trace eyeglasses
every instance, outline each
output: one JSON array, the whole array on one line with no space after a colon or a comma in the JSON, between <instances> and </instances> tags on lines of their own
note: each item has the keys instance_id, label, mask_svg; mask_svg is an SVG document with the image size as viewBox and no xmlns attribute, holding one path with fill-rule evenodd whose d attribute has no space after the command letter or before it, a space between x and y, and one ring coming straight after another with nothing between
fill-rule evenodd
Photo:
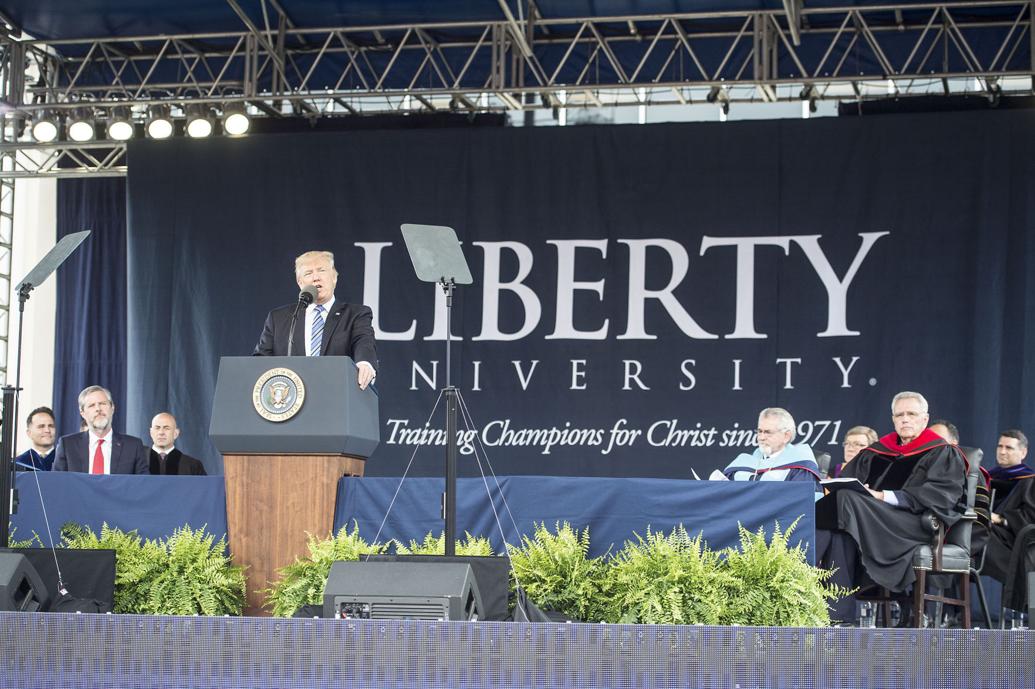
<instances>
[{"instance_id":1,"label":"eyeglasses","mask_svg":"<svg viewBox=\"0 0 1035 689\"><path fill-rule=\"evenodd\" d=\"M903 418L912 419L916 419L926 414L925 412L911 411L903 411L901 412L893 413L892 415L893 419L899 419Z\"/></svg>"},{"instance_id":2,"label":"eyeglasses","mask_svg":"<svg viewBox=\"0 0 1035 689\"><path fill-rule=\"evenodd\" d=\"M770 436L782 434L788 432L784 430L776 430L756 429L756 434L760 436Z\"/></svg>"},{"instance_id":3,"label":"eyeglasses","mask_svg":"<svg viewBox=\"0 0 1035 689\"><path fill-rule=\"evenodd\" d=\"M852 441L847 441L843 443L843 448L849 448L862 449L867 447L868 445L865 443L856 442Z\"/></svg>"}]
</instances>

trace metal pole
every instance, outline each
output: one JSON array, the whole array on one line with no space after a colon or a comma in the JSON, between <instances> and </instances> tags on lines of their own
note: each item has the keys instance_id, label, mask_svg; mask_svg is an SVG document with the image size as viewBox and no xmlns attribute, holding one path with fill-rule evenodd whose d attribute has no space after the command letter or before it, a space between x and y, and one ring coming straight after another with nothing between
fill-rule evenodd
<instances>
[{"instance_id":1,"label":"metal pole","mask_svg":"<svg viewBox=\"0 0 1035 689\"><path fill-rule=\"evenodd\" d=\"M452 299L455 282L451 279L443 279L442 285L446 295L447 322L446 339L446 387L444 391L446 404L446 427L447 443L445 492L443 501L445 556L455 556L456 524L457 444L457 403L458 391L451 383L451 327Z\"/></svg>"},{"instance_id":2,"label":"metal pole","mask_svg":"<svg viewBox=\"0 0 1035 689\"><path fill-rule=\"evenodd\" d=\"M4 386L2 390L3 407L2 414L2 428L0 428L0 504L0 547L5 548L9 546L9 521L13 508L12 502L14 498L13 483L13 454L14 413L16 390L10 386Z\"/></svg>"},{"instance_id":3,"label":"metal pole","mask_svg":"<svg viewBox=\"0 0 1035 689\"><path fill-rule=\"evenodd\" d=\"M16 372L15 387L5 386L2 391L3 407L0 434L0 506L0 548L6 548L9 544L9 517L17 512L18 499L14 481L15 473L15 466L14 462L15 450L14 432L17 421L18 395L20 389L21 357L24 322L24 305L33 286L24 284L19 292L19 315L18 338L16 353Z\"/></svg>"}]
</instances>

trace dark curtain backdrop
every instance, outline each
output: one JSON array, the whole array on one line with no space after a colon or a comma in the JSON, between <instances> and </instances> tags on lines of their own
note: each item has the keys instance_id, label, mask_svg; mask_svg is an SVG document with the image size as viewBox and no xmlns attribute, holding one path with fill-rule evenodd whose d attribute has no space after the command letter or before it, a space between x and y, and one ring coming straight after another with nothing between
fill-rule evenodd
<instances>
[{"instance_id":1,"label":"dark curtain backdrop","mask_svg":"<svg viewBox=\"0 0 1035 689\"><path fill-rule=\"evenodd\" d=\"M58 180L57 238L86 229L93 232L57 272L56 332L53 400L58 430L62 435L78 431L80 421L77 398L79 392L88 385L99 384L112 391L116 407L113 427L121 433L127 429L126 365L127 327L126 180L119 178ZM131 429L136 435L146 429Z\"/></svg>"},{"instance_id":2,"label":"dark curtain backdrop","mask_svg":"<svg viewBox=\"0 0 1035 689\"><path fill-rule=\"evenodd\" d=\"M456 378L478 424L509 422L511 429L600 429L605 446L616 422L642 432L634 442L608 453L592 442L551 449L517 440L490 448L498 473L679 477L723 465L751 443L665 446L646 442L648 427L667 420L684 429L751 429L761 406L786 405L806 427L829 420L829 430L809 441L837 455L841 432L858 422L890 430L889 398L899 389L919 389L932 400L932 415L950 418L962 428L965 444L992 449L1000 427L1035 428L1034 271L1035 252L1035 116L1029 112L991 112L745 123L417 132L356 132L268 135L237 140L133 142L130 151L128 255L122 264L98 236L63 282L58 369L92 345L97 370L56 376L55 399L68 399L95 376L117 390L124 350L131 380L119 418L141 434L155 411L168 408L179 416L184 433L177 445L204 458L211 473L222 463L206 437L219 356L249 354L267 310L294 297L291 257L309 248L329 248L339 254L339 299L369 302L368 272L373 244L384 244L377 279L381 328L398 333L418 321L413 339L380 341L382 446L367 467L368 475L398 475L412 451L413 438L392 437L392 428L421 428L437 394L413 370L443 359L443 342L430 340L436 291L415 281L397 229L402 221L452 225L460 235L477 284L459 291L454 329ZM858 336L817 337L827 322L827 294L799 244L756 247L748 291L754 298L754 326L765 338L733 339L739 261L734 247L701 249L705 237L817 236L835 274L842 278L860 246L860 233L886 232L863 261L847 295L848 325ZM629 317L630 242L670 240L685 248L690 270L672 295L714 339L687 337L655 300L646 302L648 339L621 337ZM514 341L481 340L486 254L501 242L520 242L535 260L523 281L542 302L542 321L529 335ZM559 272L555 240L604 240L607 253L580 249L573 278L586 284L606 279L602 297L583 286L574 296L574 326L585 331L611 323L603 340L552 339ZM86 319L92 309L118 316L122 265L128 267L130 339L121 351L118 322ZM664 251L654 248L646 265L646 289L667 285L673 265ZM525 309L513 291L498 299L501 330L513 332L523 324ZM622 387L625 360L639 361L648 391ZM519 272L515 253L501 248L500 280L511 281ZM114 190L106 202L84 199L73 208L81 215L122 202ZM442 473L438 448L414 467L418 476ZM585 359L587 390L571 390L572 359ZM831 357L857 361L846 389ZM794 358L792 388L776 358ZM692 390L679 364L696 359ZM461 459L461 474L477 473L470 458ZM524 386L520 379L534 362L540 367ZM741 365L739 385L732 382L734 361ZM474 362L481 362L479 387L474 385Z\"/></svg>"}]
</instances>

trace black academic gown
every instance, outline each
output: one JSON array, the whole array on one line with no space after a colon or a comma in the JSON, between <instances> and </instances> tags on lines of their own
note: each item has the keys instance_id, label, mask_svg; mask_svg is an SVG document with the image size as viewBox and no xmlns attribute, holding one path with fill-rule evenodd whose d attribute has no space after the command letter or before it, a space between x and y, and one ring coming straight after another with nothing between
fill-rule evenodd
<instances>
[{"instance_id":1,"label":"black academic gown","mask_svg":"<svg viewBox=\"0 0 1035 689\"><path fill-rule=\"evenodd\" d=\"M1026 526L1035 523L1035 477L1013 481L1015 485L1006 500L1001 504L998 513L1007 521L1006 525L992 525L986 552L982 574L994 577L1004 584L1003 601L1006 606L1015 609L1023 609L1026 594L1026 572L1035 570L1035 538L1028 540L1029 546L1024 554L1019 557L1016 570L1011 572L1009 565L1017 534Z\"/></svg>"},{"instance_id":2,"label":"black academic gown","mask_svg":"<svg viewBox=\"0 0 1035 689\"><path fill-rule=\"evenodd\" d=\"M178 449L174 447L173 451L168 453L164 461L152 447L149 454L149 467L151 475L207 475L203 465L199 460L184 454Z\"/></svg>"},{"instance_id":3,"label":"black academic gown","mask_svg":"<svg viewBox=\"0 0 1035 689\"><path fill-rule=\"evenodd\" d=\"M843 490L824 497L817 504L817 526L821 529L848 536L857 550L858 562L870 581L895 592L905 591L913 582L912 556L916 547L930 542L932 533L922 520L924 512L933 512L948 528L962 516L967 462L961 451L927 429L907 446L899 446L897 434L889 434L863 451L842 470L842 477L855 477L875 490L893 490L904 505L897 507L869 495ZM841 578L838 583L857 585L868 583L853 573L841 573L851 575L851 582ZM829 543L831 534L817 534L817 545ZM820 563L825 554L820 552Z\"/></svg>"},{"instance_id":4,"label":"black academic gown","mask_svg":"<svg viewBox=\"0 0 1035 689\"><path fill-rule=\"evenodd\" d=\"M995 491L995 501L992 508L993 512L1000 513L1000 509L1013 490L1017 486L1019 481L1035 477L1035 470L1022 463L1005 469L1001 467L995 467L989 472L989 476L991 489Z\"/></svg>"}]
</instances>

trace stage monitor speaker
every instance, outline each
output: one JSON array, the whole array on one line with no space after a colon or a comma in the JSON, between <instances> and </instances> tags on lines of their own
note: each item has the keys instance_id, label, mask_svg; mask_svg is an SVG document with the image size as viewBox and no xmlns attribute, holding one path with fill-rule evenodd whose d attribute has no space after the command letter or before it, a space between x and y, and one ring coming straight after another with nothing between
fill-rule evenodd
<instances>
[{"instance_id":1,"label":"stage monitor speaker","mask_svg":"<svg viewBox=\"0 0 1035 689\"><path fill-rule=\"evenodd\" d=\"M11 553L0 553L0 610L7 611L36 612L45 608L49 598L46 588L35 569L23 555Z\"/></svg>"},{"instance_id":2,"label":"stage monitor speaker","mask_svg":"<svg viewBox=\"0 0 1035 689\"><path fill-rule=\"evenodd\" d=\"M473 621L481 618L481 600L471 566L465 563L412 561L408 562L334 562L330 571L324 591L324 617L360 619L400 619Z\"/></svg>"},{"instance_id":3,"label":"stage monitor speaker","mask_svg":"<svg viewBox=\"0 0 1035 689\"><path fill-rule=\"evenodd\" d=\"M364 562L390 561L395 562L453 562L466 563L471 566L480 596L480 619L484 621L501 621L509 618L509 590L510 562L509 558L500 556L432 555L408 555L392 554L364 556Z\"/></svg>"}]
</instances>

